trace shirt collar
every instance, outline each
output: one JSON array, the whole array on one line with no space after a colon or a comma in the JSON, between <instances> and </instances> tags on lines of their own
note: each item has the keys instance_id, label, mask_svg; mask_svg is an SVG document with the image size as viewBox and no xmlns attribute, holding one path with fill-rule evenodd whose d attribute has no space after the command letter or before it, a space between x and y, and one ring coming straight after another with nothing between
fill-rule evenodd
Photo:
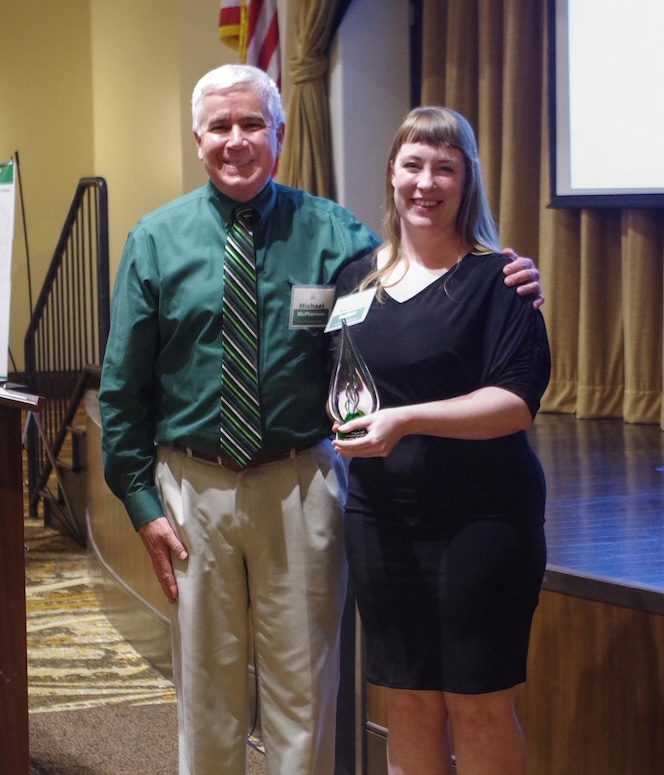
<instances>
[{"instance_id":1,"label":"shirt collar","mask_svg":"<svg viewBox=\"0 0 664 775\"><path fill-rule=\"evenodd\" d=\"M239 203L221 193L210 180L208 183L208 188L211 197L219 210L223 220L224 224L227 228L230 224L233 213L238 206L249 206L255 209L259 214L261 225L264 225L268 220L275 206L277 194L275 182L271 178L262 191L253 199L245 203Z\"/></svg>"}]
</instances>

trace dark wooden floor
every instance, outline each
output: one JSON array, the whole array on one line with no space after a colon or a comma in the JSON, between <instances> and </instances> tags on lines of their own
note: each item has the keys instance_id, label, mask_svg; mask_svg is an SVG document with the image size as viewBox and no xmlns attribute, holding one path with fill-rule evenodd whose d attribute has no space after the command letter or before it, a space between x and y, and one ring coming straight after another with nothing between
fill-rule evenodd
<instances>
[{"instance_id":1,"label":"dark wooden floor","mask_svg":"<svg viewBox=\"0 0 664 775\"><path fill-rule=\"evenodd\" d=\"M540 414L528 435L543 465L547 480L546 530L548 549L546 588L660 613L664 612L664 433L656 425L629 425L620 420L579 420L567 415Z\"/></svg>"}]
</instances>

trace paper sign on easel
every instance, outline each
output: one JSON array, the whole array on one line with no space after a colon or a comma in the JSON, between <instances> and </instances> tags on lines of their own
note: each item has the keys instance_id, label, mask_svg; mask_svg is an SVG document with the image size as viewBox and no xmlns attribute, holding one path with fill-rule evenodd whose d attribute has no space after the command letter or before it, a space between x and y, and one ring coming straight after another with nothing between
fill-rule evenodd
<instances>
[{"instance_id":1,"label":"paper sign on easel","mask_svg":"<svg viewBox=\"0 0 664 775\"><path fill-rule=\"evenodd\" d=\"M11 287L11 268L15 204L14 162L0 163L0 383L7 381L8 373L9 335Z\"/></svg>"}]
</instances>

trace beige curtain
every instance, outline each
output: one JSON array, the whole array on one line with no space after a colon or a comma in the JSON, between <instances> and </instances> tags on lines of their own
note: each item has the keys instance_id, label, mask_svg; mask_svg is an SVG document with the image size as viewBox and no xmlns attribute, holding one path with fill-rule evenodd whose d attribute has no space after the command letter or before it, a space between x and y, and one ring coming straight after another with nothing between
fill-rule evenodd
<instances>
[{"instance_id":1,"label":"beige curtain","mask_svg":"<svg viewBox=\"0 0 664 775\"><path fill-rule=\"evenodd\" d=\"M343 0L297 0L295 21L297 44L297 54L288 62L293 85L286 118L286 134L279 166L278 179L286 184L306 190L316 195L329 198L333 197L330 121L328 100L327 77L329 62L329 50L334 29L334 21Z\"/></svg>"},{"instance_id":2,"label":"beige curtain","mask_svg":"<svg viewBox=\"0 0 664 775\"><path fill-rule=\"evenodd\" d=\"M539 266L546 300L543 310L548 327L553 359L552 379L542 404L543 411L575 413L578 418L619 417L631 423L658 423L664 429L663 375L664 217L660 211L604 209L588 210L549 210L549 183L546 3L541 0L425 0L423 16L424 35L422 103L444 104L464 114L476 129L487 187L504 244L534 258ZM621 114L618 94L615 114L604 119L616 123L616 143L629 142L629 118Z\"/></svg>"}]
</instances>

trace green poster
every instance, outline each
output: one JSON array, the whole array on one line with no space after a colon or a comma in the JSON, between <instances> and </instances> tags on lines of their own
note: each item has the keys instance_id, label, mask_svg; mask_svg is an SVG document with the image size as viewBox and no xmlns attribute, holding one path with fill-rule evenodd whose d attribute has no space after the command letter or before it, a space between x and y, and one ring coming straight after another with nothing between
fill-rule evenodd
<instances>
[{"instance_id":1,"label":"green poster","mask_svg":"<svg viewBox=\"0 0 664 775\"><path fill-rule=\"evenodd\" d=\"M7 381L8 371L11 274L12 242L13 244L15 190L14 181L14 163L0 164L0 383Z\"/></svg>"}]
</instances>

